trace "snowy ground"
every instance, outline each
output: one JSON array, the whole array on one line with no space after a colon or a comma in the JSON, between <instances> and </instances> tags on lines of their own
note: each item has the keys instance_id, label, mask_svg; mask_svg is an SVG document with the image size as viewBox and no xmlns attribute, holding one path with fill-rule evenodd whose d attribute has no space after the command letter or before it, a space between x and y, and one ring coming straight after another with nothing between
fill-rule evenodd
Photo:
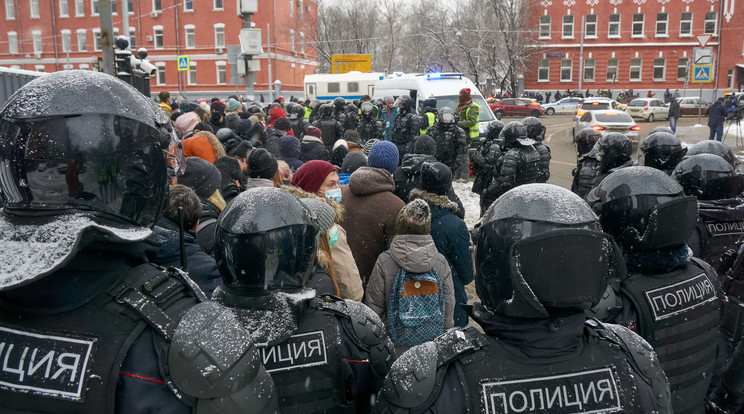
<instances>
[{"instance_id":1,"label":"snowy ground","mask_svg":"<svg viewBox=\"0 0 744 414\"><path fill-rule=\"evenodd\" d=\"M468 181L467 183L453 182L453 188L463 204L466 213L465 220L468 229L473 229L476 223L479 219L480 211L480 197L471 191L472 185L472 181Z\"/></svg>"}]
</instances>

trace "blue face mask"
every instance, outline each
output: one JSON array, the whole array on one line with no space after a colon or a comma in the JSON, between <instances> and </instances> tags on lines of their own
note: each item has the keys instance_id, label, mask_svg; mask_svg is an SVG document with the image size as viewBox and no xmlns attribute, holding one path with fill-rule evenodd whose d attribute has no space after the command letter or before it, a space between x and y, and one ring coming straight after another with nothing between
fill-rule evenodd
<instances>
[{"instance_id":1,"label":"blue face mask","mask_svg":"<svg viewBox=\"0 0 744 414\"><path fill-rule=\"evenodd\" d=\"M342 199L342 192L340 188L336 188L338 189L333 189L324 191L326 198L333 200L340 203Z\"/></svg>"},{"instance_id":2,"label":"blue face mask","mask_svg":"<svg viewBox=\"0 0 744 414\"><path fill-rule=\"evenodd\" d=\"M338 229L337 225L334 224L332 228L328 230L329 239L329 243L330 247L332 247L337 243L338 239Z\"/></svg>"}]
</instances>

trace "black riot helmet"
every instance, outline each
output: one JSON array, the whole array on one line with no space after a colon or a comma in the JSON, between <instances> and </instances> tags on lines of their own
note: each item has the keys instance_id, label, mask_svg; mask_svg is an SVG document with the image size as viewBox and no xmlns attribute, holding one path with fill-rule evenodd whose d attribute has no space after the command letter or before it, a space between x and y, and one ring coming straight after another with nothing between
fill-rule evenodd
<instances>
[{"instance_id":1,"label":"black riot helmet","mask_svg":"<svg viewBox=\"0 0 744 414\"><path fill-rule=\"evenodd\" d=\"M679 247L689 239L696 224L697 216L697 200L693 197L685 196L682 187L664 172L654 168L643 166L635 166L618 170L604 178L600 184L587 195L586 199L600 215L600 222L604 231L611 235L623 249L641 251Z\"/></svg>"},{"instance_id":2,"label":"black riot helmet","mask_svg":"<svg viewBox=\"0 0 744 414\"><path fill-rule=\"evenodd\" d=\"M371 114L374 110L374 105L370 102L363 102L360 108L363 114Z\"/></svg>"},{"instance_id":3,"label":"black riot helmet","mask_svg":"<svg viewBox=\"0 0 744 414\"><path fill-rule=\"evenodd\" d=\"M739 163L729 146L717 140L706 140L697 143L689 147L685 157L688 157L699 154L713 154L722 157L734 167L736 167Z\"/></svg>"},{"instance_id":4,"label":"black riot helmet","mask_svg":"<svg viewBox=\"0 0 744 414\"><path fill-rule=\"evenodd\" d=\"M503 138L502 147L505 148L509 148L521 145L525 145L535 143L527 137L527 131L524 125L520 122L516 121L512 121L505 125L502 131Z\"/></svg>"},{"instance_id":5,"label":"black riot helmet","mask_svg":"<svg viewBox=\"0 0 744 414\"><path fill-rule=\"evenodd\" d=\"M11 97L0 114L0 185L5 215L29 217L51 217L82 212L100 223L128 226L152 227L166 206L168 190L166 157L176 146L169 119L159 107L131 86L114 77L99 72L81 71L62 71L41 77L27 84ZM173 168L181 165L182 159L171 158Z\"/></svg>"},{"instance_id":6,"label":"black riot helmet","mask_svg":"<svg viewBox=\"0 0 744 414\"><path fill-rule=\"evenodd\" d=\"M319 115L322 117L333 116L334 109L333 105L329 104L325 104L321 105L319 109Z\"/></svg>"},{"instance_id":7,"label":"black riot helmet","mask_svg":"<svg viewBox=\"0 0 744 414\"><path fill-rule=\"evenodd\" d=\"M574 138L574 143L576 147L578 155L583 155L589 153L594 147L597 142L601 137L601 133L598 131L590 127L581 129Z\"/></svg>"},{"instance_id":8,"label":"black riot helmet","mask_svg":"<svg viewBox=\"0 0 744 414\"><path fill-rule=\"evenodd\" d=\"M622 165L631 160L632 148L631 142L626 135L616 132L612 132L601 137L596 144L600 157L600 164L603 171L607 171L611 169Z\"/></svg>"},{"instance_id":9,"label":"black riot helmet","mask_svg":"<svg viewBox=\"0 0 744 414\"><path fill-rule=\"evenodd\" d=\"M253 188L238 195L221 214L217 224L214 254L217 264L225 285L229 289L247 294L259 294L268 290L292 290L302 288L306 282L315 259L316 251L315 239L317 228L313 214L303 203L286 191L272 187Z\"/></svg>"},{"instance_id":10,"label":"black riot helmet","mask_svg":"<svg viewBox=\"0 0 744 414\"><path fill-rule=\"evenodd\" d=\"M293 113L297 116L293 119L299 119L303 118L305 113L305 109L302 105L298 104L293 104L288 111L289 113Z\"/></svg>"},{"instance_id":11,"label":"black riot helmet","mask_svg":"<svg viewBox=\"0 0 744 414\"><path fill-rule=\"evenodd\" d=\"M541 142L544 140L545 136L546 127L535 117L530 116L525 118L520 122L525 126L527 133L527 137L537 142Z\"/></svg>"},{"instance_id":12,"label":"black riot helmet","mask_svg":"<svg viewBox=\"0 0 744 414\"><path fill-rule=\"evenodd\" d=\"M346 101L343 97L338 97L333 100L333 105L335 109L336 112L341 111L343 111L346 105Z\"/></svg>"},{"instance_id":13,"label":"black riot helmet","mask_svg":"<svg viewBox=\"0 0 744 414\"><path fill-rule=\"evenodd\" d=\"M358 108L355 104L351 103L348 103L346 106L346 110L348 113L352 113L355 114L358 112Z\"/></svg>"},{"instance_id":14,"label":"black riot helmet","mask_svg":"<svg viewBox=\"0 0 744 414\"><path fill-rule=\"evenodd\" d=\"M682 159L687 152L686 148L682 148L680 141L672 134L667 132L657 132L649 135L639 147L643 160L642 165L662 170L671 173L674 168Z\"/></svg>"},{"instance_id":15,"label":"black riot helmet","mask_svg":"<svg viewBox=\"0 0 744 414\"><path fill-rule=\"evenodd\" d=\"M445 125L454 125L456 121L456 116L454 111L449 107L442 107L437 114L437 120L440 124Z\"/></svg>"},{"instance_id":16,"label":"black riot helmet","mask_svg":"<svg viewBox=\"0 0 744 414\"><path fill-rule=\"evenodd\" d=\"M672 178L676 180L683 187L685 194L696 197L701 200L712 200L727 199L737 197L744 189L744 177L736 174L732 165L727 161L719 156L711 154L698 154L687 158L678 164L672 174Z\"/></svg>"},{"instance_id":17,"label":"black riot helmet","mask_svg":"<svg viewBox=\"0 0 744 414\"><path fill-rule=\"evenodd\" d=\"M475 249L474 253L476 269L475 281L477 293L484 305L496 313L524 318L541 318L562 312L581 312L597 303L606 289L608 278L625 273L618 250L608 235L602 233L597 216L580 197L563 188L548 184L526 184L506 192L489 207L473 234ZM598 258L588 262L587 257Z\"/></svg>"},{"instance_id":18,"label":"black riot helmet","mask_svg":"<svg viewBox=\"0 0 744 414\"><path fill-rule=\"evenodd\" d=\"M248 110L247 112L252 115L252 114L261 113L263 110L261 104L257 102L253 102L248 108Z\"/></svg>"},{"instance_id":19,"label":"black riot helmet","mask_svg":"<svg viewBox=\"0 0 744 414\"><path fill-rule=\"evenodd\" d=\"M319 100L315 99L311 101L310 101L309 105L308 105L311 110L317 110L320 106L321 104Z\"/></svg>"},{"instance_id":20,"label":"black riot helmet","mask_svg":"<svg viewBox=\"0 0 744 414\"><path fill-rule=\"evenodd\" d=\"M672 134L673 135L675 134L673 130L670 127L666 126L658 126L653 129L649 135L659 132L663 132Z\"/></svg>"},{"instance_id":21,"label":"black riot helmet","mask_svg":"<svg viewBox=\"0 0 744 414\"><path fill-rule=\"evenodd\" d=\"M435 97L431 97L426 99L425 99L423 103L424 108L432 108L436 109L437 107L437 100Z\"/></svg>"},{"instance_id":22,"label":"black riot helmet","mask_svg":"<svg viewBox=\"0 0 744 414\"><path fill-rule=\"evenodd\" d=\"M497 139L504 127L504 123L499 120L494 120L489 122L487 130L486 140L491 141Z\"/></svg>"},{"instance_id":23,"label":"black riot helmet","mask_svg":"<svg viewBox=\"0 0 744 414\"><path fill-rule=\"evenodd\" d=\"M403 106L403 111L408 112L412 111L413 109L413 102L412 98L408 95L402 95L397 98L397 99L394 104L397 107Z\"/></svg>"},{"instance_id":24,"label":"black riot helmet","mask_svg":"<svg viewBox=\"0 0 744 414\"><path fill-rule=\"evenodd\" d=\"M285 108L287 116L287 118L291 120L295 120L299 118L298 117L299 113L295 110L295 107L300 107L302 110L301 114L304 114L304 109L300 105L293 102L290 102L286 104Z\"/></svg>"}]
</instances>

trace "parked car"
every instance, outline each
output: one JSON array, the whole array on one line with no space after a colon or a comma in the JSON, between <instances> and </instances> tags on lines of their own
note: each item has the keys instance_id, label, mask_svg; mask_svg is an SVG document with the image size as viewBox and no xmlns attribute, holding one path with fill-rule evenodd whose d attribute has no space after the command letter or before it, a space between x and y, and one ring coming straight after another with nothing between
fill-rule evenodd
<instances>
[{"instance_id":1,"label":"parked car","mask_svg":"<svg viewBox=\"0 0 744 414\"><path fill-rule=\"evenodd\" d=\"M586 111L593 110L593 111L600 110L625 110L624 105L620 103L613 99L602 97L594 97L590 98L584 99L577 109L576 114L576 118L581 117Z\"/></svg>"},{"instance_id":2,"label":"parked car","mask_svg":"<svg viewBox=\"0 0 744 414\"><path fill-rule=\"evenodd\" d=\"M542 105L544 109L546 115L561 114L575 114L579 105L582 103L583 99L576 97L567 97L560 100L556 102L544 104Z\"/></svg>"},{"instance_id":3,"label":"parked car","mask_svg":"<svg viewBox=\"0 0 744 414\"><path fill-rule=\"evenodd\" d=\"M544 114L542 107L528 99L518 98L507 98L489 105L491 109L497 117L506 116L531 116L538 117Z\"/></svg>"},{"instance_id":4,"label":"parked car","mask_svg":"<svg viewBox=\"0 0 744 414\"><path fill-rule=\"evenodd\" d=\"M662 100L654 98L636 98L629 103L626 112L634 118L642 118L649 122L653 122L656 119L669 119L669 108Z\"/></svg>"},{"instance_id":5,"label":"parked car","mask_svg":"<svg viewBox=\"0 0 744 414\"><path fill-rule=\"evenodd\" d=\"M698 115L699 110L702 115L706 114L708 109L712 104L698 97L681 97L676 99L680 105L681 115Z\"/></svg>"},{"instance_id":6,"label":"parked car","mask_svg":"<svg viewBox=\"0 0 744 414\"><path fill-rule=\"evenodd\" d=\"M581 129L590 127L604 135L611 132L618 132L626 135L632 142L639 143L639 132L641 128L637 124L627 112L615 110L589 110L579 117L574 118L574 125L573 130L574 138Z\"/></svg>"}]
</instances>

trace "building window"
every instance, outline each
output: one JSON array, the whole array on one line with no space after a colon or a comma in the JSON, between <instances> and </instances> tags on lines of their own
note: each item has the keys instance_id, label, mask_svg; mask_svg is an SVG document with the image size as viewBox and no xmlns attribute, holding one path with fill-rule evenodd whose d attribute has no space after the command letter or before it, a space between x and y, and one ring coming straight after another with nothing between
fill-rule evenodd
<instances>
[{"instance_id":1,"label":"building window","mask_svg":"<svg viewBox=\"0 0 744 414\"><path fill-rule=\"evenodd\" d=\"M294 29L290 29L290 50L291 50L294 55L296 51L295 46L295 33Z\"/></svg>"},{"instance_id":2,"label":"building window","mask_svg":"<svg viewBox=\"0 0 744 414\"><path fill-rule=\"evenodd\" d=\"M33 45L33 49L36 54L40 54L43 50L42 35L41 31L34 30L32 33Z\"/></svg>"},{"instance_id":3,"label":"building window","mask_svg":"<svg viewBox=\"0 0 744 414\"><path fill-rule=\"evenodd\" d=\"M727 84L727 88L733 89L734 85L734 69L729 69L728 72Z\"/></svg>"},{"instance_id":4,"label":"building window","mask_svg":"<svg viewBox=\"0 0 744 414\"><path fill-rule=\"evenodd\" d=\"M152 3L152 8L153 12L158 12L162 11L162 1L160 0L153 0Z\"/></svg>"},{"instance_id":5,"label":"building window","mask_svg":"<svg viewBox=\"0 0 744 414\"><path fill-rule=\"evenodd\" d=\"M84 6L84 0L75 0L75 15L76 17L80 17L85 15Z\"/></svg>"},{"instance_id":6,"label":"building window","mask_svg":"<svg viewBox=\"0 0 744 414\"><path fill-rule=\"evenodd\" d=\"M69 11L68 0L59 0L59 9L60 17L69 17Z\"/></svg>"},{"instance_id":7,"label":"building window","mask_svg":"<svg viewBox=\"0 0 744 414\"><path fill-rule=\"evenodd\" d=\"M298 0L299 16L299 20L302 21L303 21L304 17L304 6L302 2L302 0Z\"/></svg>"},{"instance_id":8,"label":"building window","mask_svg":"<svg viewBox=\"0 0 744 414\"><path fill-rule=\"evenodd\" d=\"M134 13L134 3L133 5L134 0L127 0L127 12L128 16L129 14L133 15Z\"/></svg>"},{"instance_id":9,"label":"building window","mask_svg":"<svg viewBox=\"0 0 744 414\"><path fill-rule=\"evenodd\" d=\"M98 16L99 14L99 5L97 0L91 0L91 15L94 16ZM115 13L115 6L116 2L112 0L111 4L112 8L112 13Z\"/></svg>"},{"instance_id":10,"label":"building window","mask_svg":"<svg viewBox=\"0 0 744 414\"><path fill-rule=\"evenodd\" d=\"M680 37L687 37L692 36L692 24L693 12L681 12L680 31Z\"/></svg>"},{"instance_id":11,"label":"building window","mask_svg":"<svg viewBox=\"0 0 744 414\"><path fill-rule=\"evenodd\" d=\"M656 26L656 37L668 37L668 13L663 13L659 12L661 13L657 13Z\"/></svg>"},{"instance_id":12,"label":"building window","mask_svg":"<svg viewBox=\"0 0 744 414\"><path fill-rule=\"evenodd\" d=\"M304 55L302 56L306 55L305 48L305 36L303 32L300 32L300 52Z\"/></svg>"},{"instance_id":13,"label":"building window","mask_svg":"<svg viewBox=\"0 0 744 414\"><path fill-rule=\"evenodd\" d=\"M617 58L610 58L608 59L607 68L607 76L606 78L608 82L613 82L617 81L618 67L618 63L619 63Z\"/></svg>"},{"instance_id":14,"label":"building window","mask_svg":"<svg viewBox=\"0 0 744 414\"><path fill-rule=\"evenodd\" d=\"M8 32L8 36L9 52L11 54L17 54L18 52L18 42L17 33L15 32Z\"/></svg>"},{"instance_id":15,"label":"building window","mask_svg":"<svg viewBox=\"0 0 744 414\"><path fill-rule=\"evenodd\" d=\"M5 0L5 10L6 20L14 20L15 18L15 13L14 0Z\"/></svg>"},{"instance_id":16,"label":"building window","mask_svg":"<svg viewBox=\"0 0 744 414\"><path fill-rule=\"evenodd\" d=\"M630 66L629 81L641 81L642 58L630 58Z\"/></svg>"},{"instance_id":17,"label":"building window","mask_svg":"<svg viewBox=\"0 0 744 414\"><path fill-rule=\"evenodd\" d=\"M574 22L574 16L572 15L564 15L563 18L562 34L562 38L569 38L569 39L573 38Z\"/></svg>"},{"instance_id":18,"label":"building window","mask_svg":"<svg viewBox=\"0 0 744 414\"><path fill-rule=\"evenodd\" d=\"M613 38L621 38L620 27L620 23L621 19L620 14L610 14L609 19L608 33L608 37Z\"/></svg>"},{"instance_id":19,"label":"building window","mask_svg":"<svg viewBox=\"0 0 744 414\"><path fill-rule=\"evenodd\" d=\"M551 35L551 16L544 15L540 16L539 29L539 38L544 39L550 39Z\"/></svg>"},{"instance_id":20,"label":"building window","mask_svg":"<svg viewBox=\"0 0 744 414\"><path fill-rule=\"evenodd\" d=\"M185 28L185 47L188 48L195 48L195 26L193 25L186 25Z\"/></svg>"},{"instance_id":21,"label":"building window","mask_svg":"<svg viewBox=\"0 0 744 414\"><path fill-rule=\"evenodd\" d=\"M217 84L218 84L222 85L227 84L226 62L222 61L218 61L217 63L216 61L216 66Z\"/></svg>"},{"instance_id":22,"label":"building window","mask_svg":"<svg viewBox=\"0 0 744 414\"><path fill-rule=\"evenodd\" d=\"M196 62L190 62L190 67L188 71L187 81L189 85L197 85L197 81Z\"/></svg>"},{"instance_id":23,"label":"building window","mask_svg":"<svg viewBox=\"0 0 744 414\"><path fill-rule=\"evenodd\" d=\"M215 47L218 48L224 48L225 46L225 36L224 31L225 25L222 23L218 23L214 25L214 27Z\"/></svg>"},{"instance_id":24,"label":"building window","mask_svg":"<svg viewBox=\"0 0 744 414\"><path fill-rule=\"evenodd\" d=\"M70 70L74 69L73 65L71 64L64 64L63 67L64 70Z\"/></svg>"},{"instance_id":25,"label":"building window","mask_svg":"<svg viewBox=\"0 0 744 414\"><path fill-rule=\"evenodd\" d=\"M549 73L550 61L547 59L540 59L538 63L538 81L541 82L545 82L549 81Z\"/></svg>"},{"instance_id":26,"label":"building window","mask_svg":"<svg viewBox=\"0 0 744 414\"><path fill-rule=\"evenodd\" d=\"M94 44L94 51L100 51L101 49L101 42L100 29L96 28L94 30L93 28Z\"/></svg>"},{"instance_id":27,"label":"building window","mask_svg":"<svg viewBox=\"0 0 744 414\"><path fill-rule=\"evenodd\" d=\"M190 12L194 11L193 6L193 0L184 0L184 11L186 12Z\"/></svg>"},{"instance_id":28,"label":"building window","mask_svg":"<svg viewBox=\"0 0 744 414\"><path fill-rule=\"evenodd\" d=\"M654 60L653 77L654 81L665 81L665 74L666 58L655 58Z\"/></svg>"},{"instance_id":29,"label":"building window","mask_svg":"<svg viewBox=\"0 0 744 414\"><path fill-rule=\"evenodd\" d=\"M643 37L644 23L644 13L637 13L633 15L632 32L632 37Z\"/></svg>"},{"instance_id":30,"label":"building window","mask_svg":"<svg viewBox=\"0 0 744 414\"><path fill-rule=\"evenodd\" d=\"M596 64L594 58L587 58L584 62L584 81L591 82L595 82L595 68Z\"/></svg>"},{"instance_id":31,"label":"building window","mask_svg":"<svg viewBox=\"0 0 744 414\"><path fill-rule=\"evenodd\" d=\"M717 11L710 11L705 13L704 32L706 34L716 34L717 22Z\"/></svg>"},{"instance_id":32,"label":"building window","mask_svg":"<svg viewBox=\"0 0 744 414\"><path fill-rule=\"evenodd\" d=\"M129 31L130 50L135 50L136 48L136 41L135 28L130 26Z\"/></svg>"},{"instance_id":33,"label":"building window","mask_svg":"<svg viewBox=\"0 0 744 414\"><path fill-rule=\"evenodd\" d=\"M294 17L294 0L289 0L289 17L292 18Z\"/></svg>"},{"instance_id":34,"label":"building window","mask_svg":"<svg viewBox=\"0 0 744 414\"><path fill-rule=\"evenodd\" d=\"M154 48L157 49L161 49L164 47L163 32L163 27L161 26L157 26L153 27L153 32Z\"/></svg>"},{"instance_id":35,"label":"building window","mask_svg":"<svg viewBox=\"0 0 744 414\"><path fill-rule=\"evenodd\" d=\"M223 0L214 0L213 3L213 9L216 10L222 11L223 9Z\"/></svg>"},{"instance_id":36,"label":"building window","mask_svg":"<svg viewBox=\"0 0 744 414\"><path fill-rule=\"evenodd\" d=\"M77 35L78 51L87 51L87 34L85 29L78 29L77 31Z\"/></svg>"},{"instance_id":37,"label":"building window","mask_svg":"<svg viewBox=\"0 0 744 414\"><path fill-rule=\"evenodd\" d=\"M62 43L62 51L65 52L71 52L71 31L69 30L63 30L61 31Z\"/></svg>"},{"instance_id":38,"label":"building window","mask_svg":"<svg viewBox=\"0 0 744 414\"><path fill-rule=\"evenodd\" d=\"M571 81L572 79L572 59L561 59L561 76L560 80L563 81Z\"/></svg>"},{"instance_id":39,"label":"building window","mask_svg":"<svg viewBox=\"0 0 744 414\"><path fill-rule=\"evenodd\" d=\"M40 18L39 1L40 0L30 0L30 17L36 19Z\"/></svg>"},{"instance_id":40,"label":"building window","mask_svg":"<svg viewBox=\"0 0 744 414\"><path fill-rule=\"evenodd\" d=\"M340 90L340 83L338 82L329 82L327 85L327 89L329 93L338 93Z\"/></svg>"},{"instance_id":41,"label":"building window","mask_svg":"<svg viewBox=\"0 0 744 414\"><path fill-rule=\"evenodd\" d=\"M680 81L684 81L687 79L688 73L689 58L685 57L683 57L678 59L677 74L677 80Z\"/></svg>"},{"instance_id":42,"label":"building window","mask_svg":"<svg viewBox=\"0 0 744 414\"><path fill-rule=\"evenodd\" d=\"M159 85L164 85L166 84L165 71L165 63L163 62L157 62L156 65L157 70L156 73L156 84Z\"/></svg>"},{"instance_id":43,"label":"building window","mask_svg":"<svg viewBox=\"0 0 744 414\"><path fill-rule=\"evenodd\" d=\"M586 16L585 28L585 38L597 38L597 15L590 14Z\"/></svg>"},{"instance_id":44,"label":"building window","mask_svg":"<svg viewBox=\"0 0 744 414\"><path fill-rule=\"evenodd\" d=\"M45 72L45 66L43 65L35 65L35 70L38 72Z\"/></svg>"}]
</instances>

